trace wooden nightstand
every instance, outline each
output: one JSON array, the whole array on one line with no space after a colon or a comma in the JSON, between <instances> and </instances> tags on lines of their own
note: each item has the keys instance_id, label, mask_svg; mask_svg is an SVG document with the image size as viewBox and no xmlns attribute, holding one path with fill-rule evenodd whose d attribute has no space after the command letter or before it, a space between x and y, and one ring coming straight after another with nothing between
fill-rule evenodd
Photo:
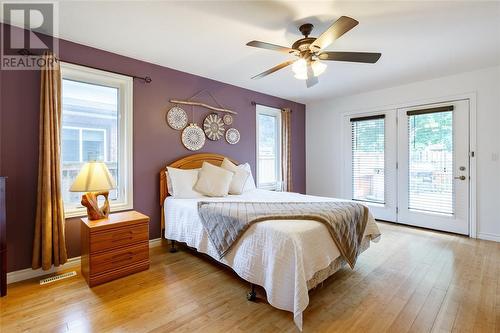
<instances>
[{"instance_id":1,"label":"wooden nightstand","mask_svg":"<svg viewBox=\"0 0 500 333\"><path fill-rule=\"evenodd\" d=\"M149 217L133 210L120 213L110 214L108 219L95 220L91 221L86 218L81 218L81 244L82 248L81 263L81 271L87 282L90 287L141 271L149 269Z\"/></svg>"}]
</instances>

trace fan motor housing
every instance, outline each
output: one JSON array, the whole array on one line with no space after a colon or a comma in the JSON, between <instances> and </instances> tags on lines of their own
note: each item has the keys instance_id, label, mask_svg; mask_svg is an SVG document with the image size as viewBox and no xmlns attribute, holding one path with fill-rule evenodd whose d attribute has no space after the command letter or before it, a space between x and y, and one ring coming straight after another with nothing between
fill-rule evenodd
<instances>
[{"instance_id":1,"label":"fan motor housing","mask_svg":"<svg viewBox=\"0 0 500 333\"><path fill-rule=\"evenodd\" d=\"M303 51L309 50L309 45L313 43L316 39L317 38L313 38L308 37L300 39L293 43L292 48L295 49L299 50L302 54Z\"/></svg>"},{"instance_id":2,"label":"fan motor housing","mask_svg":"<svg viewBox=\"0 0 500 333\"><path fill-rule=\"evenodd\" d=\"M297 40L292 46L293 49L299 50L301 59L302 58L308 58L312 52L309 51L309 46L317 39L315 38L310 38L309 36L314 28L313 24L307 23L300 25L299 30L302 34L304 38Z\"/></svg>"}]
</instances>

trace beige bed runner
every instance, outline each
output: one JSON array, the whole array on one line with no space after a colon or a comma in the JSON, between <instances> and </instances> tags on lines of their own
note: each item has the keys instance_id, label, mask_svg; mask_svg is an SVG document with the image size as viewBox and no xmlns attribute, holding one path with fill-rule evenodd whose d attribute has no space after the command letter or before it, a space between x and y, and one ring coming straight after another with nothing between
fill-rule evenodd
<instances>
[{"instance_id":1,"label":"beige bed runner","mask_svg":"<svg viewBox=\"0 0 500 333\"><path fill-rule=\"evenodd\" d=\"M198 202L198 211L203 225L210 239L221 258L229 251L234 244L253 223L268 220L312 220L321 222L325 225L345 261L353 268L361 251L361 245L368 218L368 209L360 203L338 201L340 202Z\"/></svg>"}]
</instances>

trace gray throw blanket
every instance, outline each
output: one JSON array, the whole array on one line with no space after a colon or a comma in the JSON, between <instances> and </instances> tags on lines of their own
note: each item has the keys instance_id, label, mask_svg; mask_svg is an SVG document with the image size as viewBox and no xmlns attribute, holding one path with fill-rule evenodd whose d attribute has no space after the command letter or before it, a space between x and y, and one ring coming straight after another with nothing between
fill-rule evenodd
<instances>
[{"instance_id":1,"label":"gray throw blanket","mask_svg":"<svg viewBox=\"0 0 500 333\"><path fill-rule=\"evenodd\" d=\"M221 259L231 249L234 244L253 223L268 220L314 220L323 223L327 228L332 238L346 262L353 268L360 251L361 243L367 222L368 214L368 209L361 204L350 202L198 202L198 210L202 223L218 253Z\"/></svg>"}]
</instances>

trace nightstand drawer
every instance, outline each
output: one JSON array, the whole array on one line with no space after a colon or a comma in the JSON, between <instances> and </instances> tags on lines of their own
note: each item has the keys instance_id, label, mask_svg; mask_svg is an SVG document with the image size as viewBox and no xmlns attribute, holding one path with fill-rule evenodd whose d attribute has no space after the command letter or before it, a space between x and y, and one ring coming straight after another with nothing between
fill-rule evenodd
<instances>
[{"instance_id":1,"label":"nightstand drawer","mask_svg":"<svg viewBox=\"0 0 500 333\"><path fill-rule=\"evenodd\" d=\"M144 241L148 241L149 237L149 232L148 223L143 223L132 227L128 226L129 227L111 229L104 231L93 232L90 236L90 252L92 253L122 247Z\"/></svg>"},{"instance_id":2,"label":"nightstand drawer","mask_svg":"<svg viewBox=\"0 0 500 333\"><path fill-rule=\"evenodd\" d=\"M146 243L117 250L95 255L91 257L91 270L90 274L94 275L121 268L131 264L143 261L149 261L149 243Z\"/></svg>"}]
</instances>

